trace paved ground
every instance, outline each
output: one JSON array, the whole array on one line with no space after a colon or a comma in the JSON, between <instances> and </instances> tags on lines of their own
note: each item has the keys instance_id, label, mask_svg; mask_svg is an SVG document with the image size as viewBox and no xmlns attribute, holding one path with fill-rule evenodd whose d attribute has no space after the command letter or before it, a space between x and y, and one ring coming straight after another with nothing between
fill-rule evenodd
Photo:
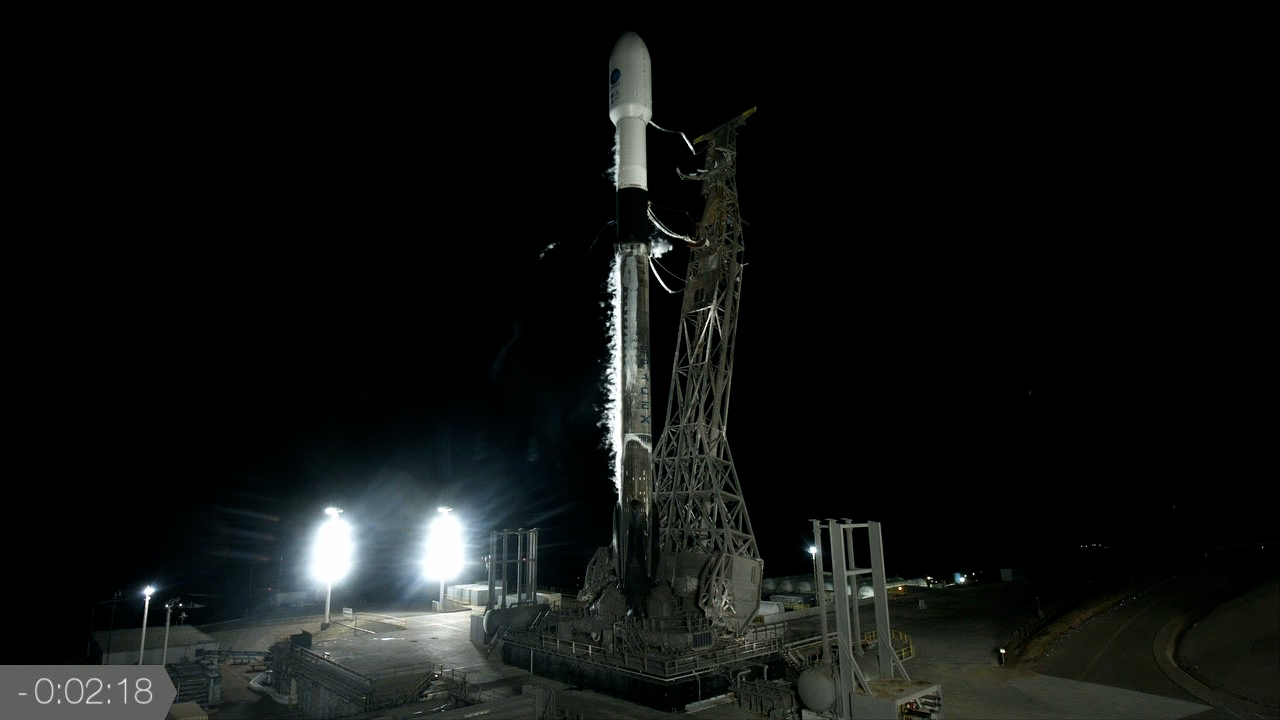
<instances>
[{"instance_id":1,"label":"paved ground","mask_svg":"<svg viewBox=\"0 0 1280 720\"><path fill-rule=\"evenodd\" d=\"M1053 677L1011 665L1001 667L997 651L1034 612L1035 594L1058 588L1029 583L1007 584L995 583L964 588L921 590L908 594L906 601L891 603L890 620L893 627L906 631L914 638L917 656L904 664L912 679L942 684L945 716L950 719L987 718L1067 719L1072 718L1183 718L1206 710L1205 705L1105 685ZM864 671L875 675L879 670L875 657L865 656ZM864 629L872 620L870 607L861 607ZM926 598L927 609L919 610L912 598Z\"/></svg>"},{"instance_id":2,"label":"paved ground","mask_svg":"<svg viewBox=\"0 0 1280 720\"><path fill-rule=\"evenodd\" d=\"M1280 579L1272 579L1241 596L1222 604L1184 633L1179 650L1192 675L1209 687L1273 708L1280 707Z\"/></svg>"},{"instance_id":3,"label":"paved ground","mask_svg":"<svg viewBox=\"0 0 1280 720\"><path fill-rule=\"evenodd\" d=\"M1106 678L1089 676L1089 681L1049 675L1021 666L1000 666L996 650L1010 639L1015 629L1036 615L1037 600L1046 607L1071 589L1063 585L1027 582L990 584L940 589L910 588L890 601L890 623L913 636L916 656L905 664L912 679L942 684L945 716L954 720L969 718L1196 718L1236 717L1182 692L1142 692L1106 684ZM312 648L365 674L397 665L434 661L466 672L469 681L501 694L530 681L557 686L557 707L575 718L655 718L669 715L594 693L567 688L529 675L527 669L508 667L469 643L469 612L433 613L420 609L402 612L405 629L359 622L373 634L336 625L320 632L319 617L299 618L284 624L240 629L205 629L229 649L266 649L271 643L303 628L315 633ZM1276 587L1274 583L1224 606L1185 636L1183 654L1196 660L1203 676L1227 689L1263 685L1277 676ZM281 707L266 699L236 705L242 694L229 691L244 679L223 677L228 704L218 715L224 719L284 717ZM697 713L706 720L737 720L756 717L729 704ZM809 618L788 628L789 639L818 632L819 618ZM872 608L865 600L859 608L863 631L874 628ZM864 655L859 661L865 675L876 676L880 673L874 655ZM1237 672L1241 668L1257 670L1254 676ZM1259 701L1275 700L1253 692ZM1264 712L1257 717L1277 717Z\"/></svg>"}]
</instances>

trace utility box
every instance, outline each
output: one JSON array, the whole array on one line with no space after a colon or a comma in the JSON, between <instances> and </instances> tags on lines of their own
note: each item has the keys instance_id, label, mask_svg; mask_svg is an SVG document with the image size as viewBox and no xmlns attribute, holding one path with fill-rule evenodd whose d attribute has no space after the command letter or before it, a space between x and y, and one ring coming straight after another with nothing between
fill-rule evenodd
<instances>
[{"instance_id":1,"label":"utility box","mask_svg":"<svg viewBox=\"0 0 1280 720\"><path fill-rule=\"evenodd\" d=\"M921 681L885 680L872 679L868 682L876 696L867 695L859 691L852 694L852 717L879 720L900 720L904 718L917 718L921 720L943 720L942 697L941 685Z\"/></svg>"},{"instance_id":2,"label":"utility box","mask_svg":"<svg viewBox=\"0 0 1280 720\"><path fill-rule=\"evenodd\" d=\"M473 612L470 617L469 638L471 643L478 648L487 648L486 636L483 627L483 614Z\"/></svg>"}]
</instances>

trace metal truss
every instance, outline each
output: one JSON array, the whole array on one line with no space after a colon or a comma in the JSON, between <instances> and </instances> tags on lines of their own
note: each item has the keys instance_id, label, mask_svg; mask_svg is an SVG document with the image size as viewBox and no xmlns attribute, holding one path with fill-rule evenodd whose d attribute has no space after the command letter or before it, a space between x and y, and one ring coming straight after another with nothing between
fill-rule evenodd
<instances>
[{"instance_id":1,"label":"metal truss","mask_svg":"<svg viewBox=\"0 0 1280 720\"><path fill-rule=\"evenodd\" d=\"M687 179L701 179L706 203L696 242L690 243L691 253L665 425L655 450L654 506L657 514L657 551L732 556L761 560L728 443L727 424L742 276L742 229L736 185L736 132L750 111L699 139L707 141L706 168Z\"/></svg>"}]
</instances>

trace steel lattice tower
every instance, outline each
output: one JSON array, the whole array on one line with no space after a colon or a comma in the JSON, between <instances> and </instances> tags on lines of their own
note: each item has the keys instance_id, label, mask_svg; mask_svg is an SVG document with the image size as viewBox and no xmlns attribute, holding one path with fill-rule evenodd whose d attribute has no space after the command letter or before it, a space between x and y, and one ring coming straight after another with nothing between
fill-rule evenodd
<instances>
[{"instance_id":1,"label":"steel lattice tower","mask_svg":"<svg viewBox=\"0 0 1280 720\"><path fill-rule=\"evenodd\" d=\"M698 604L708 616L736 627L749 620L757 608L761 560L728 443L727 424L742 278L742 231L736 184L736 132L751 111L698 139L707 143L705 168L689 179L701 179L706 205L691 251L665 424L655 449L654 505L657 524L656 550L661 555L702 556L707 559L699 578ZM733 598L749 592L753 584L755 596L736 603Z\"/></svg>"}]
</instances>

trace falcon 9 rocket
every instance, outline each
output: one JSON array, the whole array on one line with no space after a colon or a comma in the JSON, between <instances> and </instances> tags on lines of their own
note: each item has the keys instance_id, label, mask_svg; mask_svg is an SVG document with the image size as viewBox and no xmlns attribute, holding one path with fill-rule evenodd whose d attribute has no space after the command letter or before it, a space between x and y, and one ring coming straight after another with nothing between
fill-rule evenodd
<instances>
[{"instance_id":1,"label":"falcon 9 rocket","mask_svg":"<svg viewBox=\"0 0 1280 720\"><path fill-rule=\"evenodd\" d=\"M638 35L628 31L617 41L610 57L609 114L616 127L617 240L615 249L621 310L618 341L621 349L621 368L619 381L621 445L616 460L620 467L621 487L614 522L614 567L629 608L643 614L652 576L652 499L654 466L652 454L652 419L648 279L650 250L647 187L646 130L652 115L651 63L647 47Z\"/></svg>"}]
</instances>

